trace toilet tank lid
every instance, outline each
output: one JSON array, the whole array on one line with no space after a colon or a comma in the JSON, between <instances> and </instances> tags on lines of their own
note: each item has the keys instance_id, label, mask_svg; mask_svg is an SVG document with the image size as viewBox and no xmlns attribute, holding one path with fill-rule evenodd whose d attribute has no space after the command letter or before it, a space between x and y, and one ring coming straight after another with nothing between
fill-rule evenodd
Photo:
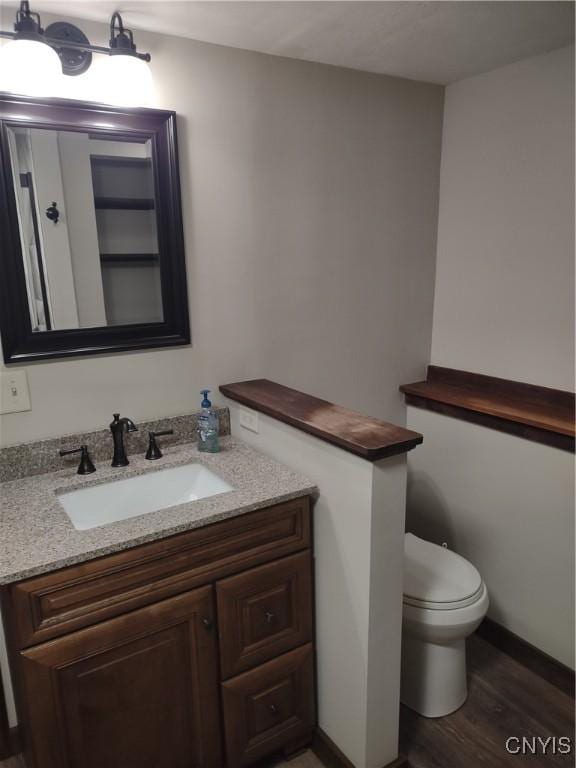
<instances>
[{"instance_id":1,"label":"toilet tank lid","mask_svg":"<svg viewBox=\"0 0 576 768\"><path fill-rule=\"evenodd\" d=\"M405 533L404 583L404 595L413 599L427 602L446 603L462 601L478 591L482 583L481 576L475 567L461 556L446 548L424 540L410 533Z\"/></svg>"}]
</instances>

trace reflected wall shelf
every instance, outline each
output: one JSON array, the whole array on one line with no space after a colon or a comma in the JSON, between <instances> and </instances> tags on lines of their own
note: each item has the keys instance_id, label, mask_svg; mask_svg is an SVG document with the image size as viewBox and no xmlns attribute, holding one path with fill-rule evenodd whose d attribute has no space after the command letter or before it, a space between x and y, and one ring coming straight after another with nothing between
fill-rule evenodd
<instances>
[{"instance_id":1,"label":"reflected wall shelf","mask_svg":"<svg viewBox=\"0 0 576 768\"><path fill-rule=\"evenodd\" d=\"M134 167L151 168L152 162L150 158L137 157L117 155L91 155L90 159L92 164L98 166L104 166L116 168L123 167Z\"/></svg>"},{"instance_id":2,"label":"reflected wall shelf","mask_svg":"<svg viewBox=\"0 0 576 768\"><path fill-rule=\"evenodd\" d=\"M100 260L102 265L108 265L121 264L122 266L129 265L141 266L154 265L158 264L159 259L159 255L155 253L110 253L106 254L100 254Z\"/></svg>"},{"instance_id":3,"label":"reflected wall shelf","mask_svg":"<svg viewBox=\"0 0 576 768\"><path fill-rule=\"evenodd\" d=\"M95 199L95 208L101 210L105 209L110 210L153 210L155 207L155 202L153 198L139 198L117 197L109 197L97 196Z\"/></svg>"}]
</instances>

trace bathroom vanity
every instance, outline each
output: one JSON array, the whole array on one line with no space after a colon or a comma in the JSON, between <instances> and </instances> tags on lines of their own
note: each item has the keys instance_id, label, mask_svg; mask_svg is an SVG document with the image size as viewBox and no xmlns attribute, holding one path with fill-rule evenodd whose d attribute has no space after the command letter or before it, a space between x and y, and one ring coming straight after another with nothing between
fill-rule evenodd
<instances>
[{"instance_id":1,"label":"bathroom vanity","mask_svg":"<svg viewBox=\"0 0 576 768\"><path fill-rule=\"evenodd\" d=\"M3 484L3 508L8 536L2 570L2 606L23 744L29 768L66 768L73 766L140 768L237 768L278 750L295 752L310 740L315 724L311 524L313 486L304 478L227 437L222 454L200 458L194 446L172 447L159 468L137 457L126 471L102 467L99 480L80 478L68 470L25 478ZM115 477L135 476L191 461L200 461L232 486L229 492L89 530L74 530L56 496Z\"/></svg>"}]
</instances>

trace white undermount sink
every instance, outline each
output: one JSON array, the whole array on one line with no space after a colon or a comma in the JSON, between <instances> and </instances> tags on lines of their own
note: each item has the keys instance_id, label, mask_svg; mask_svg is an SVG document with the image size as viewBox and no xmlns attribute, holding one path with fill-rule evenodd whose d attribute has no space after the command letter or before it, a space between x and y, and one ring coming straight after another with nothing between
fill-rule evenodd
<instances>
[{"instance_id":1,"label":"white undermount sink","mask_svg":"<svg viewBox=\"0 0 576 768\"><path fill-rule=\"evenodd\" d=\"M201 464L188 464L181 466L149 473L60 494L58 498L76 530L85 530L219 494L233 490L232 486Z\"/></svg>"}]
</instances>

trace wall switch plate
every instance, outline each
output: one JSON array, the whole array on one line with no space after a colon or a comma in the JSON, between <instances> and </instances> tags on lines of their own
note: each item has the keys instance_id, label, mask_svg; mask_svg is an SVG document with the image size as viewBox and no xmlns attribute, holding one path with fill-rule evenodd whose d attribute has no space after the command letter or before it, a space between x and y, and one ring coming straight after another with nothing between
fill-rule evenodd
<instances>
[{"instance_id":1,"label":"wall switch plate","mask_svg":"<svg viewBox=\"0 0 576 768\"><path fill-rule=\"evenodd\" d=\"M18 370L6 370L0 371L0 413L3 414L27 411L31 410L31 405L26 371L23 369Z\"/></svg>"},{"instance_id":2,"label":"wall switch plate","mask_svg":"<svg viewBox=\"0 0 576 768\"><path fill-rule=\"evenodd\" d=\"M259 432L258 413L244 408L240 408L240 413L239 417L240 421L240 426L253 432L257 433Z\"/></svg>"}]
</instances>

